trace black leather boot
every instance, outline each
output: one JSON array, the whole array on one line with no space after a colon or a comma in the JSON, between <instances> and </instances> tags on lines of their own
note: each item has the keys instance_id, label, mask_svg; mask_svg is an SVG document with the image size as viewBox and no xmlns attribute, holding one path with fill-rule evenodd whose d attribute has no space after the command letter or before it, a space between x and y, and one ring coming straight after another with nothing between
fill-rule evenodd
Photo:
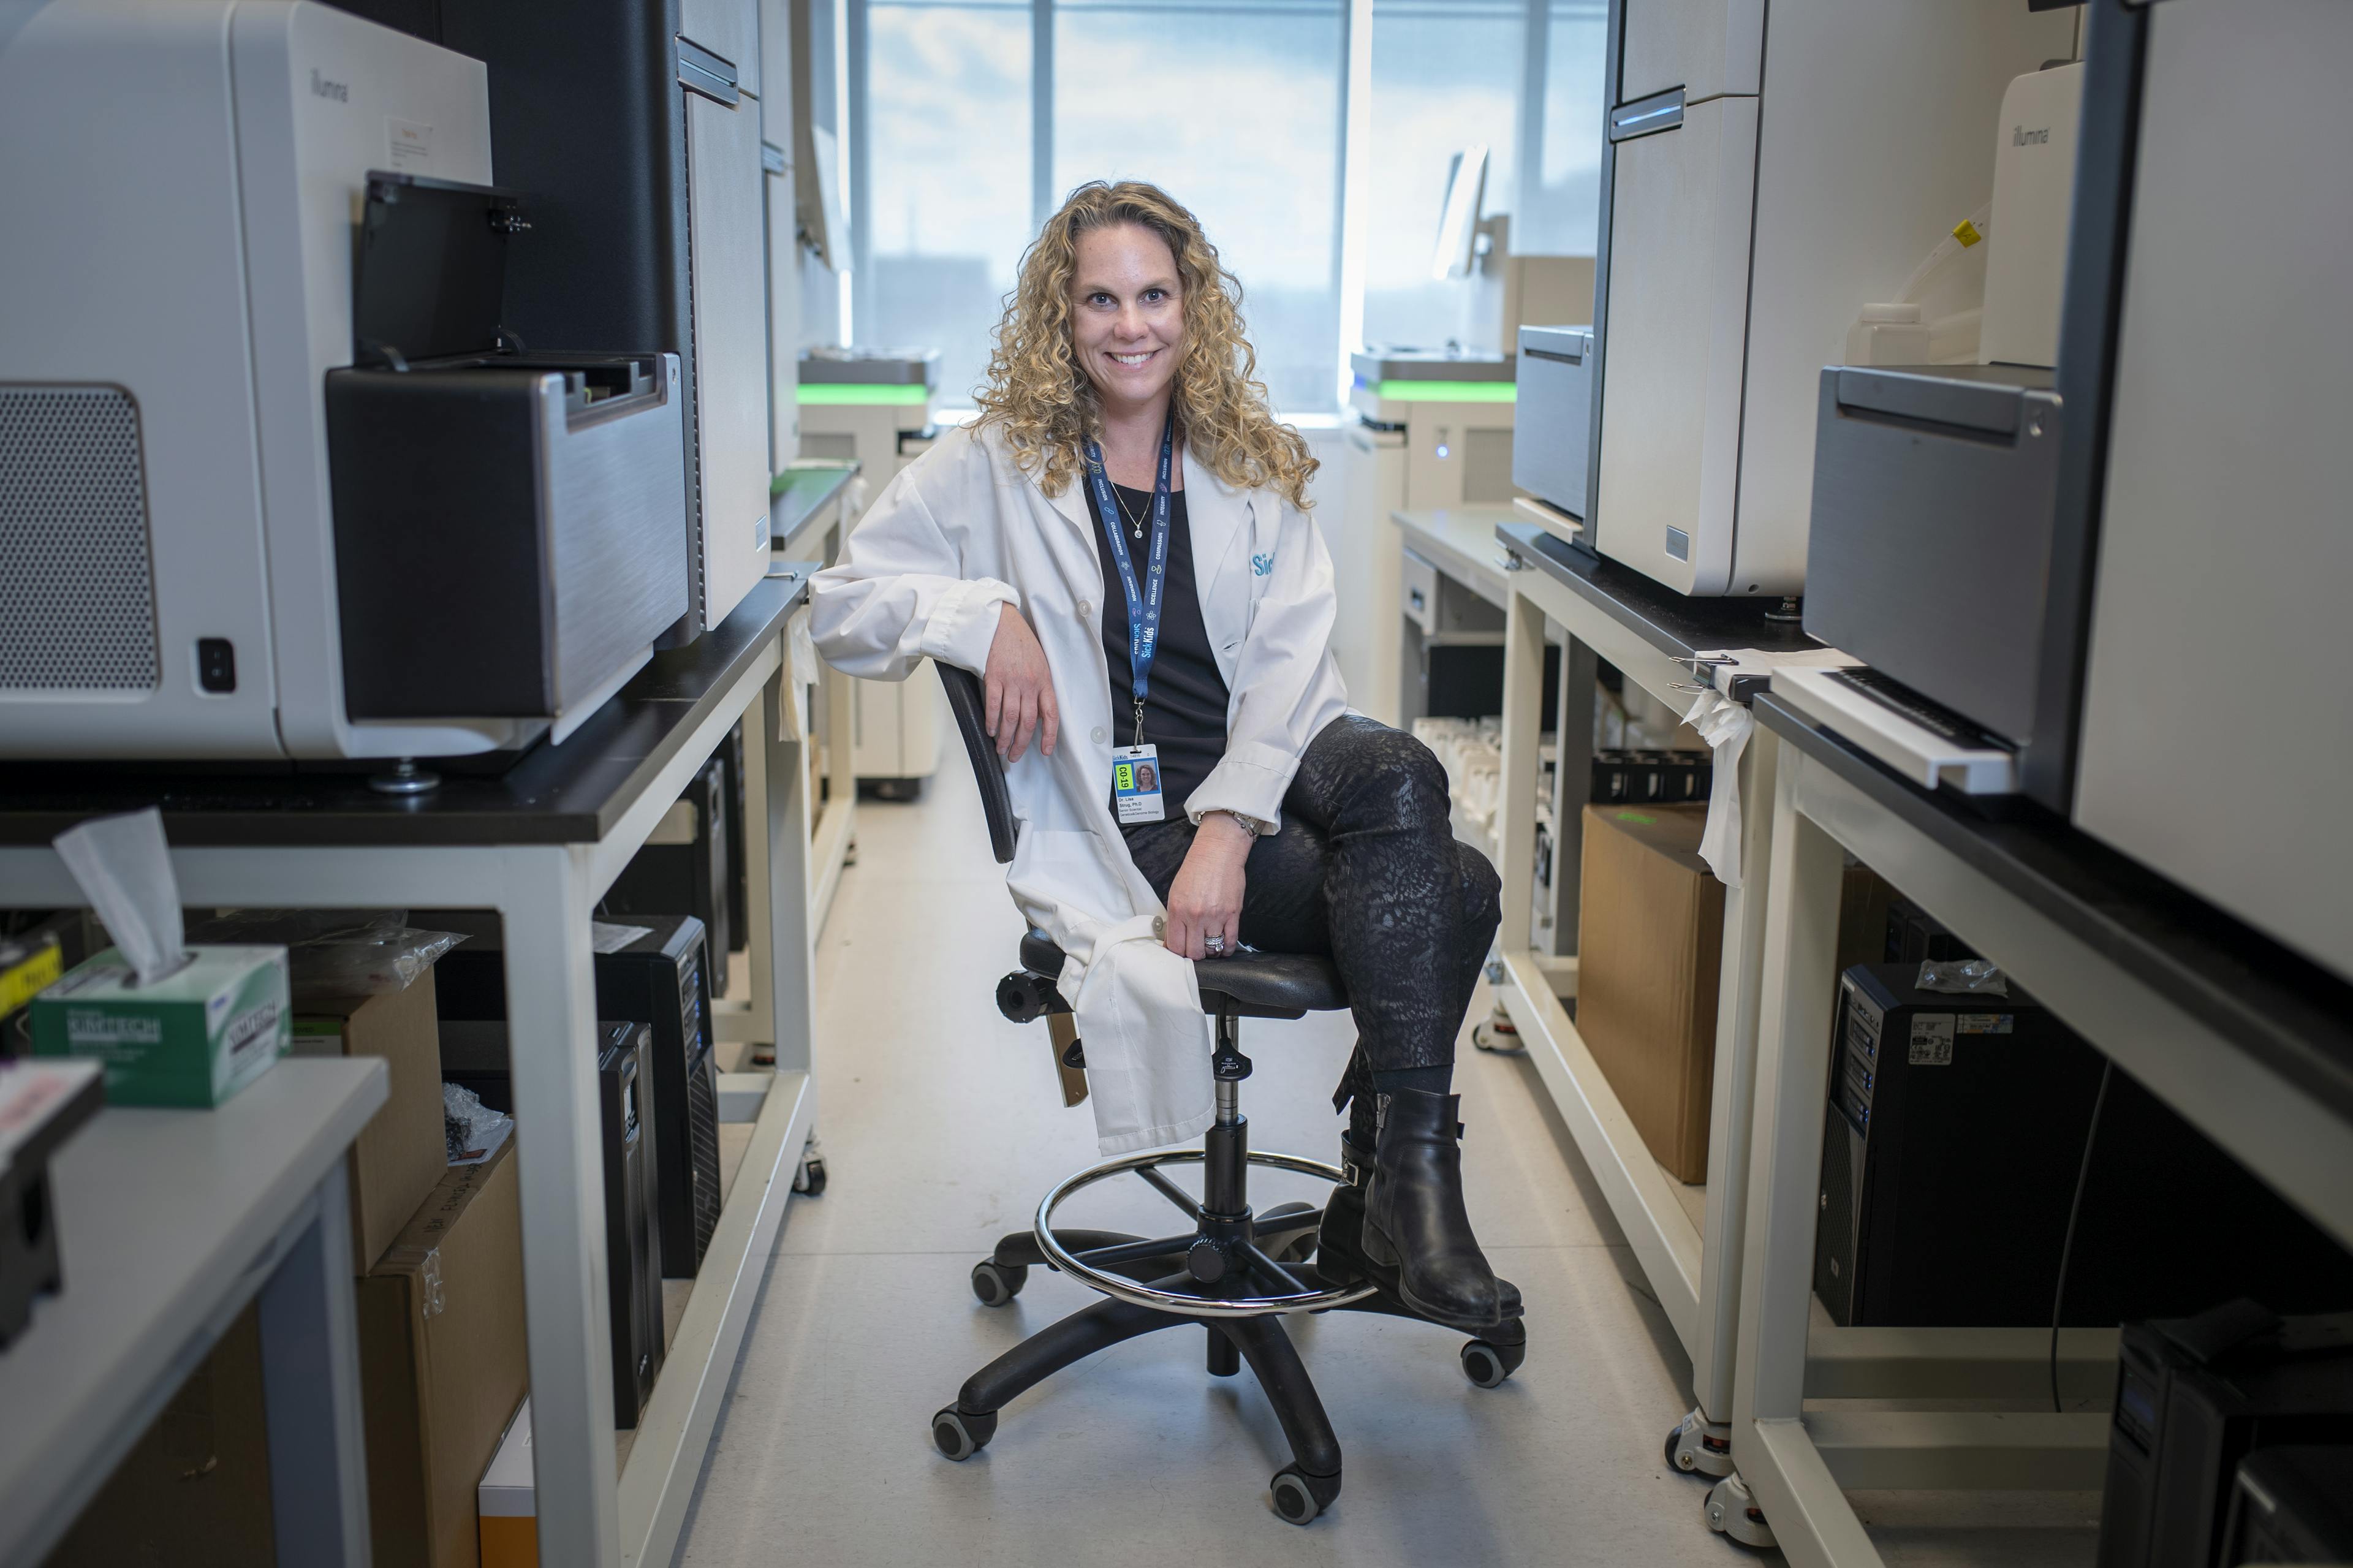
<instances>
[{"instance_id":1,"label":"black leather boot","mask_svg":"<svg viewBox=\"0 0 2353 1568\"><path fill-rule=\"evenodd\" d=\"M1314 1262L1322 1282L1331 1289L1343 1289L1369 1275L1361 1243L1366 1191L1374 1159L1373 1147L1350 1134L1343 1134L1341 1164L1349 1175L1349 1182L1334 1188L1325 1205Z\"/></svg>"},{"instance_id":2,"label":"black leather boot","mask_svg":"<svg viewBox=\"0 0 2353 1568\"><path fill-rule=\"evenodd\" d=\"M1403 1090L1380 1096L1381 1123L1369 1191L1366 1192L1361 1251L1376 1276L1393 1271L1395 1295L1414 1311L1445 1325L1474 1331L1495 1326L1522 1313L1518 1290L1494 1277L1472 1233L1462 1196L1457 1096Z\"/></svg>"}]
</instances>

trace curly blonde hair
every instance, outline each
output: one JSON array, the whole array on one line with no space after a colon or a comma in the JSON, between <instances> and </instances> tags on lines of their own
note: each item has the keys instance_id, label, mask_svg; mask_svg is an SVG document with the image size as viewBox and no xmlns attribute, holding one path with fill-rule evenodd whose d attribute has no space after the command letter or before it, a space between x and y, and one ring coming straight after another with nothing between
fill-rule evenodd
<instances>
[{"instance_id":1,"label":"curly blonde hair","mask_svg":"<svg viewBox=\"0 0 2353 1568\"><path fill-rule=\"evenodd\" d=\"M1124 224L1141 226L1166 242L1178 268L1185 332L1183 354L1171 391L1177 428L1196 458L1225 483L1243 489L1274 486L1295 507L1308 508L1307 484L1318 467L1301 434L1273 417L1238 306L1242 290L1190 212L1149 183L1096 181L1076 188L1024 254L1018 281L996 332L986 384L975 395L984 424L1001 426L1018 462L1050 496L1059 496L1082 470L1081 445L1101 428L1095 386L1080 370L1073 350L1071 293L1081 236Z\"/></svg>"}]
</instances>

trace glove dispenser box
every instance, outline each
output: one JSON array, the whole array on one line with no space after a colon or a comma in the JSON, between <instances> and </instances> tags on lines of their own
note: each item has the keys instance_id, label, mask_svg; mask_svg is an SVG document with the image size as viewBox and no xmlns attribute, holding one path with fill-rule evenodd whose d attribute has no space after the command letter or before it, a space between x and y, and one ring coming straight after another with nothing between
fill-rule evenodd
<instances>
[{"instance_id":1,"label":"glove dispenser box","mask_svg":"<svg viewBox=\"0 0 2353 1568\"><path fill-rule=\"evenodd\" d=\"M1596 287L1594 394L1603 405L1591 457L1598 471L1584 538L1602 553L1687 595L1786 595L1805 589L1817 376L1865 303L1887 300L1952 226L1988 201L1994 179L1987 145L2010 80L2073 50L2073 12L1979 0L1893 7L1869 0L1611 0L1611 29L1623 47L1609 72Z\"/></svg>"},{"instance_id":2,"label":"glove dispenser box","mask_svg":"<svg viewBox=\"0 0 2353 1568\"><path fill-rule=\"evenodd\" d=\"M329 372L325 389L346 706L356 720L407 720L460 711L559 721L590 713L638 667L688 605L684 466L678 357L507 353L496 349L505 250L531 224L515 197L485 188L379 174L369 180L361 231L355 318L360 355L376 363Z\"/></svg>"}]
</instances>

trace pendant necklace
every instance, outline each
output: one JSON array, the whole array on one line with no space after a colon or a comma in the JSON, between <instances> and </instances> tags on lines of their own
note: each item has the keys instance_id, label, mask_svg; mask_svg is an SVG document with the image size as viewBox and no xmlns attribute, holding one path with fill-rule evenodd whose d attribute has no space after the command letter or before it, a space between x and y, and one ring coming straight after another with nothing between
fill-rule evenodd
<instances>
[{"instance_id":1,"label":"pendant necklace","mask_svg":"<svg viewBox=\"0 0 2353 1568\"><path fill-rule=\"evenodd\" d=\"M1118 486L1113 486L1113 500L1123 520L1129 523L1134 540L1140 542L1145 538L1144 521L1127 511L1124 498L1119 493ZM1148 517L1150 508L1148 504L1145 511Z\"/></svg>"}]
</instances>

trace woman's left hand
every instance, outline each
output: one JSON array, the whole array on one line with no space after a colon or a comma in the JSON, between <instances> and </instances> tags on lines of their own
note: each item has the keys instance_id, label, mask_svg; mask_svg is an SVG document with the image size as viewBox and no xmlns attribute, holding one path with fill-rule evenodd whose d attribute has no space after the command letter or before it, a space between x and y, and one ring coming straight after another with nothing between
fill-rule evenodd
<instances>
[{"instance_id":1,"label":"woman's left hand","mask_svg":"<svg viewBox=\"0 0 2353 1568\"><path fill-rule=\"evenodd\" d=\"M1239 924L1245 887L1245 863L1254 838L1238 821L1221 812L1205 816L1171 887L1164 942L1171 952L1195 961L1209 955L1205 940L1213 935L1222 938L1222 955L1230 955L1240 947Z\"/></svg>"}]
</instances>

